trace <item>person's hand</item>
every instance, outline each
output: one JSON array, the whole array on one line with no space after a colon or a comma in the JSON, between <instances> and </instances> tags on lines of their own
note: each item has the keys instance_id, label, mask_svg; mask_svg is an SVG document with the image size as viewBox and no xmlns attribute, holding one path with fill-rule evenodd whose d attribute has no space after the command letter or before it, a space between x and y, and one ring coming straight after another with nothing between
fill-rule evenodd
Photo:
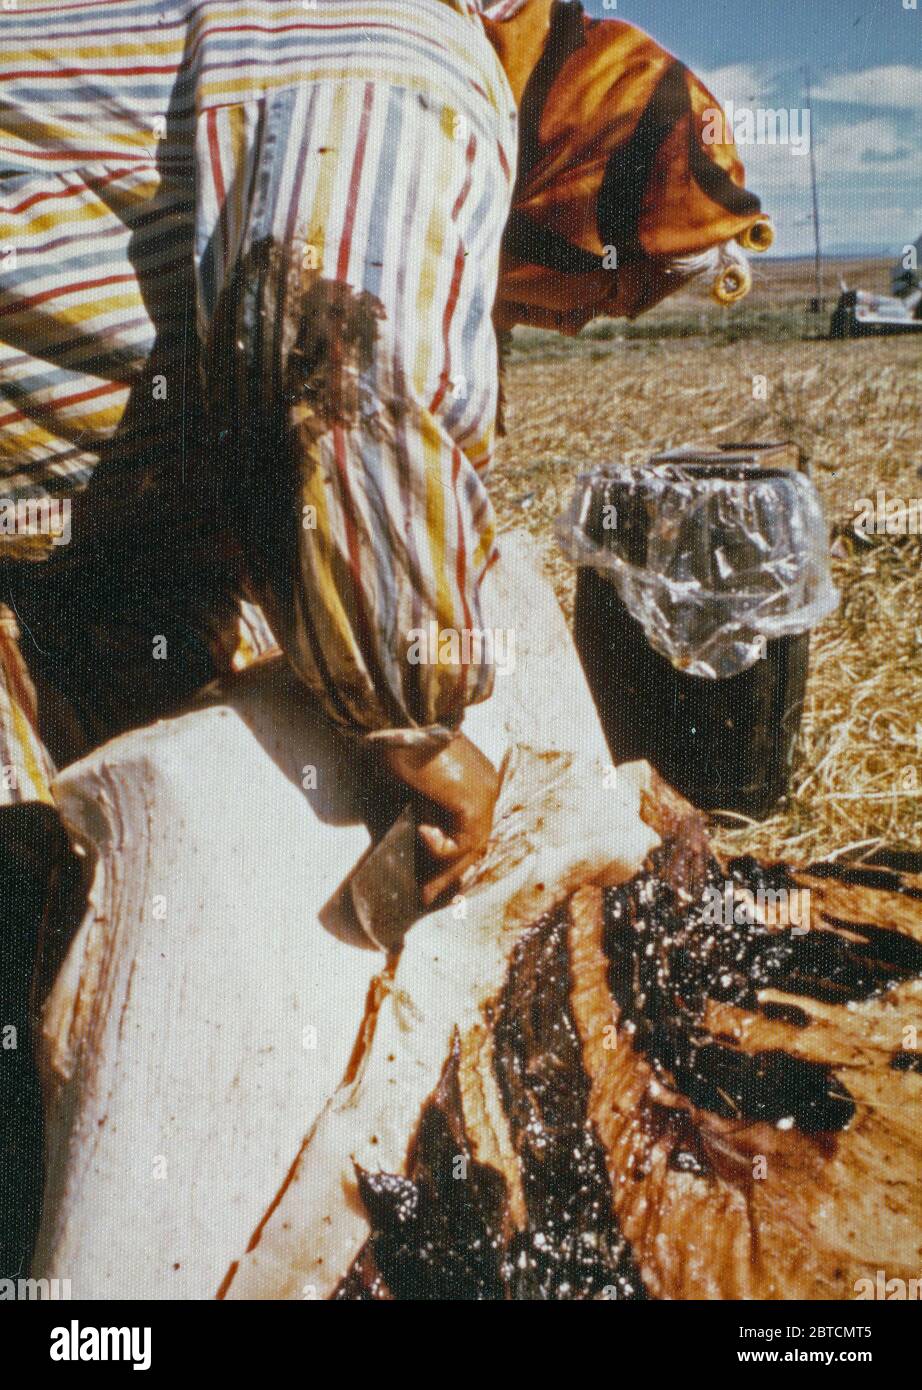
<instances>
[{"instance_id":1,"label":"person's hand","mask_svg":"<svg viewBox=\"0 0 922 1390\"><path fill-rule=\"evenodd\" d=\"M494 809L500 786L500 778L494 766L466 736L459 734L439 752L391 746L384 754L386 765L423 802L418 834L436 866L436 872L421 888L423 902L429 906L445 893L483 853L492 827Z\"/></svg>"}]
</instances>

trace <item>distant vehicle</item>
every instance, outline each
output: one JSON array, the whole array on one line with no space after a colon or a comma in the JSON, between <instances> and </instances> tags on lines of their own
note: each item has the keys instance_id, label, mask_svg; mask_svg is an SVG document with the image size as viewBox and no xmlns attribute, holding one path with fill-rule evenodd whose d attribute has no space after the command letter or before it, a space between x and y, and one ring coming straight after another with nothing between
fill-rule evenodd
<instances>
[{"instance_id":1,"label":"distant vehicle","mask_svg":"<svg viewBox=\"0 0 922 1390\"><path fill-rule=\"evenodd\" d=\"M891 295L885 295L849 288L842 283L842 293L832 317L830 331L832 337L839 338L888 335L898 333L922 333L922 236L915 244L915 268L907 268L902 260L893 270L891 280Z\"/></svg>"}]
</instances>

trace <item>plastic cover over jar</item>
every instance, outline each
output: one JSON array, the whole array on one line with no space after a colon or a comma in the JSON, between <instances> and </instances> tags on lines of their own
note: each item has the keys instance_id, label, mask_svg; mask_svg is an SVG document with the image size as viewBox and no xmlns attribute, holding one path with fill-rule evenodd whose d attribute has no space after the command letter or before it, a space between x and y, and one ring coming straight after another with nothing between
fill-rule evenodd
<instances>
[{"instance_id":1,"label":"plastic cover over jar","mask_svg":"<svg viewBox=\"0 0 922 1390\"><path fill-rule=\"evenodd\" d=\"M804 474L782 469L663 464L638 467L611 465L580 477L567 509L556 521L557 538L564 552L577 565L590 567L611 579L629 613L641 624L651 646L680 670L704 678L725 679L748 669L765 653L765 641L807 632L835 610L840 599L830 575L827 528L817 490Z\"/></svg>"}]
</instances>

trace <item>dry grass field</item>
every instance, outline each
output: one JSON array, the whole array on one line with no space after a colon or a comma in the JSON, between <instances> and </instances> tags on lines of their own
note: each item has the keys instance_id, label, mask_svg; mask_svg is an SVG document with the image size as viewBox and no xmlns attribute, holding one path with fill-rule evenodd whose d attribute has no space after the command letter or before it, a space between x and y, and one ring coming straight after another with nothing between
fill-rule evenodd
<instances>
[{"instance_id":1,"label":"dry grass field","mask_svg":"<svg viewBox=\"0 0 922 1390\"><path fill-rule=\"evenodd\" d=\"M507 427L491 489L503 528L526 525L544 544L547 566L565 610L572 611L573 571L557 551L551 526L578 474L610 460L641 461L654 451L692 441L791 439L803 446L825 505L832 532L834 577L842 596L840 607L814 634L809 688L798 759L789 798L766 823L717 829L717 842L726 849L787 857L803 862L832 855L861 858L881 848L922 851L922 536L877 536L865 541L852 530L857 500L883 488L889 497L922 498L922 337L836 342L821 339L837 295L838 276L868 289L887 289L887 265L876 261L827 266L827 314L820 323L802 311L812 286L812 264L762 261L750 300L730 314L710 306L705 293L678 295L635 325L601 324L574 343L542 333L518 333L507 371ZM768 400L753 399L753 376L768 378Z\"/></svg>"}]
</instances>

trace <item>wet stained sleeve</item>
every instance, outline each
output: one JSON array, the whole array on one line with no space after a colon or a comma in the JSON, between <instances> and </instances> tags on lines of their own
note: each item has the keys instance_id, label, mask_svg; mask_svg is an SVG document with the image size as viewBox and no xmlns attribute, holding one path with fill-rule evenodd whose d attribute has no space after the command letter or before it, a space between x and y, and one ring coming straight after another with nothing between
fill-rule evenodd
<instances>
[{"instance_id":1,"label":"wet stained sleeve","mask_svg":"<svg viewBox=\"0 0 922 1390\"><path fill-rule=\"evenodd\" d=\"M343 169L351 168L339 124L339 90L325 91L287 118L313 149L337 148L338 160L307 164L308 193L302 195L311 255L281 235L285 220L271 211L260 219L270 229L242 269L243 294L232 349L245 381L262 378L258 396L233 413L243 429L257 428L247 454L257 460L253 484L235 488L250 510L243 520L256 596L293 668L339 727L371 742L444 744L460 726L467 706L487 698L493 686L494 656L481 611L480 582L496 555L494 515L482 478L492 455L498 392L497 344L491 317L515 149L500 150L494 115L486 125L433 99L377 83L366 88L364 164L352 157L353 205L342 221L335 220ZM343 123L355 115L355 84L342 95ZM389 128L399 122L400 160L394 165ZM319 206L326 221L311 222Z\"/></svg>"},{"instance_id":2,"label":"wet stained sleeve","mask_svg":"<svg viewBox=\"0 0 922 1390\"><path fill-rule=\"evenodd\" d=\"M479 474L432 412L416 405L395 411L390 404L380 431L372 416L358 424L325 426L308 406L297 426L295 495L287 518L280 513L287 489L268 498L254 531L261 539L255 556L256 593L294 671L317 696L331 719L347 732L379 742L444 744L460 726L466 707L490 695L494 671L482 639L480 579L495 556L493 512Z\"/></svg>"},{"instance_id":3,"label":"wet stained sleeve","mask_svg":"<svg viewBox=\"0 0 922 1390\"><path fill-rule=\"evenodd\" d=\"M495 552L492 509L477 472L432 412L415 404L398 421L391 417L380 436L369 422L311 437L316 417L302 424L303 458L311 461L303 470L296 584L292 587L286 649L297 672L318 693L329 715L345 729L377 742L442 744L459 728L467 706L489 696L494 670L481 638L480 578Z\"/></svg>"}]
</instances>

